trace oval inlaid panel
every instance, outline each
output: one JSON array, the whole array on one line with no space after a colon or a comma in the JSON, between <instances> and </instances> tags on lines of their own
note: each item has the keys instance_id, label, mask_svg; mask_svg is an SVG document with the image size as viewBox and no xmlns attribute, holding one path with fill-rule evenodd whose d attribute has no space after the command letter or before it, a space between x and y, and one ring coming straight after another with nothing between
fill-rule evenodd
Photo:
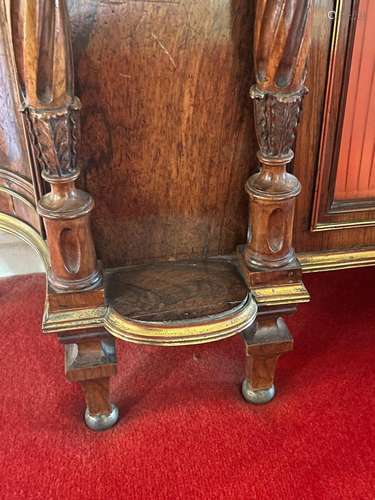
<instances>
[{"instance_id":1,"label":"oval inlaid panel","mask_svg":"<svg viewBox=\"0 0 375 500\"><path fill-rule=\"evenodd\" d=\"M268 232L269 236L268 241L268 245L270 249L273 253L279 252L282 248L284 243L285 227L285 218L284 213L282 209L278 208L272 212L269 218L268 223Z\"/></svg>"},{"instance_id":2,"label":"oval inlaid panel","mask_svg":"<svg viewBox=\"0 0 375 500\"><path fill-rule=\"evenodd\" d=\"M79 241L77 236L73 230L66 228L60 233L60 244L61 252L64 263L65 268L69 273L74 274L78 273L80 268L81 258L81 254Z\"/></svg>"}]
</instances>

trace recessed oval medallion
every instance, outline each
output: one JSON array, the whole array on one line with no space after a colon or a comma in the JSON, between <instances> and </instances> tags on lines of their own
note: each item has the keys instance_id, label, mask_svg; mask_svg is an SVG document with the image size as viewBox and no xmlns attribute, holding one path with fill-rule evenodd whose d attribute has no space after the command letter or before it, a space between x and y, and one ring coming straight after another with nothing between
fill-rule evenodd
<instances>
[{"instance_id":1,"label":"recessed oval medallion","mask_svg":"<svg viewBox=\"0 0 375 500\"><path fill-rule=\"evenodd\" d=\"M282 209L278 208L273 211L270 216L268 222L268 245L271 252L275 253L279 252L282 248L284 243L285 227L285 220L284 213Z\"/></svg>"},{"instance_id":2,"label":"recessed oval medallion","mask_svg":"<svg viewBox=\"0 0 375 500\"><path fill-rule=\"evenodd\" d=\"M67 228L61 232L60 237L60 246L61 252L65 267L68 272L72 274L76 274L80 269L81 253L80 248L79 241L75 233L71 229Z\"/></svg>"}]
</instances>

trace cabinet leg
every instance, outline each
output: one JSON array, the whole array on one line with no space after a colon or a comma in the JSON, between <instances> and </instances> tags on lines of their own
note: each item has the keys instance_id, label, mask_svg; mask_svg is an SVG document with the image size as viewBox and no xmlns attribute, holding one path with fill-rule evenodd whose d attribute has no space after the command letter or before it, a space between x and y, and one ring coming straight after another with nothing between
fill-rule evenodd
<instances>
[{"instance_id":1,"label":"cabinet leg","mask_svg":"<svg viewBox=\"0 0 375 500\"><path fill-rule=\"evenodd\" d=\"M119 416L119 412L117 407L109 401L109 377L94 379L79 382L86 400L85 422L88 427L93 430L104 430L113 426L118 420Z\"/></svg>"},{"instance_id":2,"label":"cabinet leg","mask_svg":"<svg viewBox=\"0 0 375 500\"><path fill-rule=\"evenodd\" d=\"M275 394L274 378L278 359L282 353L292 350L293 346L293 340L287 327L283 319L274 315L260 315L257 321L255 328L244 333L244 337L246 349L246 377L243 382L242 387L242 394L246 401L256 404L263 404L272 400Z\"/></svg>"},{"instance_id":3,"label":"cabinet leg","mask_svg":"<svg viewBox=\"0 0 375 500\"><path fill-rule=\"evenodd\" d=\"M116 355L114 339L107 334L103 334L94 338L83 335L70 336L60 340L65 343L65 370L68 380L72 382L79 382L85 397L86 404L85 419L86 425L91 429L96 431L110 428L118 421L119 415L118 409L114 404L110 403L109 394L109 387L110 377L116 373Z\"/></svg>"}]
</instances>

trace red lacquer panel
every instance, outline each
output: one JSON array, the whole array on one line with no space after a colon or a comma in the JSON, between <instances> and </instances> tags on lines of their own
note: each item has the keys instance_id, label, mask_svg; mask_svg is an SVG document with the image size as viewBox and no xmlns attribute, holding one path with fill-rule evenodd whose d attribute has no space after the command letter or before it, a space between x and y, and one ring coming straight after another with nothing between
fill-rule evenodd
<instances>
[{"instance_id":1,"label":"red lacquer panel","mask_svg":"<svg viewBox=\"0 0 375 500\"><path fill-rule=\"evenodd\" d=\"M375 198L375 0L361 0L359 6L348 89L338 161L334 200L347 200Z\"/></svg>"}]
</instances>

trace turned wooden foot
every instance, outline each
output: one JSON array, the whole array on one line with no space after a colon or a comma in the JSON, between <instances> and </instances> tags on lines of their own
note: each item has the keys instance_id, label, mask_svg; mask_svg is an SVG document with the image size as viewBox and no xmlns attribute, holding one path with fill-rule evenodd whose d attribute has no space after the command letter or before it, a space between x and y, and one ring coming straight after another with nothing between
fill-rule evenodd
<instances>
[{"instance_id":1,"label":"turned wooden foot","mask_svg":"<svg viewBox=\"0 0 375 500\"><path fill-rule=\"evenodd\" d=\"M79 382L84 394L86 403L85 421L88 427L93 430L104 430L110 428L118 421L119 415L117 407L110 402L109 393L109 389L110 377L116 373L116 358L115 343L113 338L104 332L93 338L88 334L77 335L61 338L60 340L65 343L65 369L68 380L72 382Z\"/></svg>"},{"instance_id":2,"label":"turned wooden foot","mask_svg":"<svg viewBox=\"0 0 375 500\"><path fill-rule=\"evenodd\" d=\"M93 430L105 430L117 423L119 416L119 412L117 407L109 402L109 377L104 378L88 380L80 382L86 401L85 421L87 426Z\"/></svg>"},{"instance_id":3,"label":"turned wooden foot","mask_svg":"<svg viewBox=\"0 0 375 500\"><path fill-rule=\"evenodd\" d=\"M247 331L243 334L246 348L246 376L242 386L242 394L246 401L256 404L261 404L266 403L272 400L275 394L274 379L278 358L285 352L292 350L293 346L293 340L287 327L283 319L272 314L259 315L255 328Z\"/></svg>"}]
</instances>

